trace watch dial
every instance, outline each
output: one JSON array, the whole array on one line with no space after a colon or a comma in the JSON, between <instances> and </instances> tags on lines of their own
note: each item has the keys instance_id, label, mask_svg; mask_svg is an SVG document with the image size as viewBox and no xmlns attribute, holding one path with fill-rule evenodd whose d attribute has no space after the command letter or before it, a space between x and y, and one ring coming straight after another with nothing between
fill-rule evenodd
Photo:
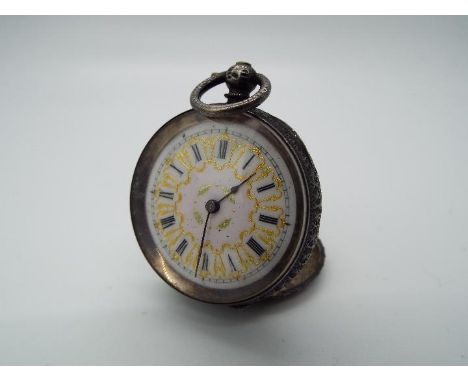
<instances>
[{"instance_id":1,"label":"watch dial","mask_svg":"<svg viewBox=\"0 0 468 382\"><path fill-rule=\"evenodd\" d=\"M263 129L254 129L236 120L225 119L219 120L203 118L198 122L176 132L161 151L152 166L145 196L146 217L152 238L166 262L182 276L199 285L216 289L233 289L250 285L270 272L285 254L290 245L296 226L297 193L302 191L295 186L290 163L285 156L288 151L287 147L279 147ZM206 205L208 201L219 202L217 211L209 214Z\"/></svg>"}]
</instances>

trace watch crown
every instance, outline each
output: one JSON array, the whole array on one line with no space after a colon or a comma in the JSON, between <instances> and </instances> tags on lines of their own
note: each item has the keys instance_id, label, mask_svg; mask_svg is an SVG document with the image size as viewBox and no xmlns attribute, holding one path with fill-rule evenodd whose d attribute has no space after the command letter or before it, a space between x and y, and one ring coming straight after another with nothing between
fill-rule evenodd
<instances>
[{"instance_id":1,"label":"watch crown","mask_svg":"<svg viewBox=\"0 0 468 382\"><path fill-rule=\"evenodd\" d=\"M226 73L226 81L229 91L225 96L228 100L228 103L237 102L249 98L250 94L255 88L257 84L257 74L250 63L239 61L228 69Z\"/></svg>"}]
</instances>

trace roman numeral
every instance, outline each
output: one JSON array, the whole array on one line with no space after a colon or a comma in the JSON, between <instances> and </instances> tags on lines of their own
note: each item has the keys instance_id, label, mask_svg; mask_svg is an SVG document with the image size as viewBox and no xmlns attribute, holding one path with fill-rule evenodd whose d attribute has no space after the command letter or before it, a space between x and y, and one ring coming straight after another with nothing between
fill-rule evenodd
<instances>
[{"instance_id":1,"label":"roman numeral","mask_svg":"<svg viewBox=\"0 0 468 382\"><path fill-rule=\"evenodd\" d=\"M168 216L170 217L166 217L160 220L161 224L163 229L165 229L175 224L175 217L173 216Z\"/></svg>"},{"instance_id":2,"label":"roman numeral","mask_svg":"<svg viewBox=\"0 0 468 382\"><path fill-rule=\"evenodd\" d=\"M177 246L176 251L179 255L182 255L185 250L186 249L188 245L188 241L184 238L181 243Z\"/></svg>"},{"instance_id":3,"label":"roman numeral","mask_svg":"<svg viewBox=\"0 0 468 382\"><path fill-rule=\"evenodd\" d=\"M275 187L274 183L270 183L270 184L265 185L257 188L257 190L259 193L270 189Z\"/></svg>"},{"instance_id":4,"label":"roman numeral","mask_svg":"<svg viewBox=\"0 0 468 382\"><path fill-rule=\"evenodd\" d=\"M197 162L200 162L202 158L198 147L197 144L193 144L195 145L191 145L191 147L195 156Z\"/></svg>"},{"instance_id":5,"label":"roman numeral","mask_svg":"<svg viewBox=\"0 0 468 382\"><path fill-rule=\"evenodd\" d=\"M207 254L205 253L203 253L202 264L202 270L207 271L208 271L208 263L209 259Z\"/></svg>"},{"instance_id":6,"label":"roman numeral","mask_svg":"<svg viewBox=\"0 0 468 382\"><path fill-rule=\"evenodd\" d=\"M160 197L169 199L173 200L174 194L175 193L170 192L160 191L159 194Z\"/></svg>"},{"instance_id":7,"label":"roman numeral","mask_svg":"<svg viewBox=\"0 0 468 382\"><path fill-rule=\"evenodd\" d=\"M237 270L229 254L228 256L228 260L230 264L232 271L237 271Z\"/></svg>"},{"instance_id":8,"label":"roman numeral","mask_svg":"<svg viewBox=\"0 0 468 382\"><path fill-rule=\"evenodd\" d=\"M265 251L265 249L252 237L250 237L248 241L245 243L259 256L261 256Z\"/></svg>"},{"instance_id":9,"label":"roman numeral","mask_svg":"<svg viewBox=\"0 0 468 382\"><path fill-rule=\"evenodd\" d=\"M260 213L259 220L259 221L274 225L277 225L278 221L278 218L273 217L261 214Z\"/></svg>"},{"instance_id":10,"label":"roman numeral","mask_svg":"<svg viewBox=\"0 0 468 382\"><path fill-rule=\"evenodd\" d=\"M248 166L255 156L256 155L252 155L249 159L243 166L242 168L243 170L247 168L247 166Z\"/></svg>"},{"instance_id":11,"label":"roman numeral","mask_svg":"<svg viewBox=\"0 0 468 382\"><path fill-rule=\"evenodd\" d=\"M172 164L170 164L170 168L171 167L175 170L181 175L183 175L184 172L178 168L174 165Z\"/></svg>"},{"instance_id":12,"label":"roman numeral","mask_svg":"<svg viewBox=\"0 0 468 382\"><path fill-rule=\"evenodd\" d=\"M228 141L224 140L221 140L219 143L219 147L218 158L223 159L227 158L226 157L227 147L228 145Z\"/></svg>"}]
</instances>

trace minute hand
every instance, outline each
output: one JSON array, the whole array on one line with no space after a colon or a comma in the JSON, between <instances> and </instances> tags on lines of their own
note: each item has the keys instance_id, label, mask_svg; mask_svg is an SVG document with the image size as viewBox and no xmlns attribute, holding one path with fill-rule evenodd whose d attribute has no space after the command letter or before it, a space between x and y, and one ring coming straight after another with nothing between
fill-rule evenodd
<instances>
[{"instance_id":1,"label":"minute hand","mask_svg":"<svg viewBox=\"0 0 468 382\"><path fill-rule=\"evenodd\" d=\"M236 193L241 186L249 180L255 175L255 172L248 177L242 181L242 182L235 186L231 187L230 192L222 197L222 198L218 200L218 203L220 203L229 196Z\"/></svg>"}]
</instances>

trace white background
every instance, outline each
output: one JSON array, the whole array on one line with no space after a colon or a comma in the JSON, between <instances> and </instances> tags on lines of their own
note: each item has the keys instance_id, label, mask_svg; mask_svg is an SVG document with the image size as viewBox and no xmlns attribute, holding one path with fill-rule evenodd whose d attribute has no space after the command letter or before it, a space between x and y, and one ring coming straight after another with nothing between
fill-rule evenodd
<instances>
[{"instance_id":1,"label":"white background","mask_svg":"<svg viewBox=\"0 0 468 382\"><path fill-rule=\"evenodd\" d=\"M466 168L468 161L468 18L455 17L222 18L137 18L25 18L1 17L0 30L0 364L468 364L468 241L466 229L468 184ZM321 237L328 253L325 268L314 284L302 294L281 303L265 304L241 310L203 304L179 295L156 276L140 252L132 231L129 210L129 189L134 166L148 138L169 118L189 108L188 96L194 86L215 71L222 71L239 59L248 61L273 81L272 95L261 107L289 123L305 141L319 172L323 194ZM225 89L217 89L207 100L219 101Z\"/></svg>"}]
</instances>

